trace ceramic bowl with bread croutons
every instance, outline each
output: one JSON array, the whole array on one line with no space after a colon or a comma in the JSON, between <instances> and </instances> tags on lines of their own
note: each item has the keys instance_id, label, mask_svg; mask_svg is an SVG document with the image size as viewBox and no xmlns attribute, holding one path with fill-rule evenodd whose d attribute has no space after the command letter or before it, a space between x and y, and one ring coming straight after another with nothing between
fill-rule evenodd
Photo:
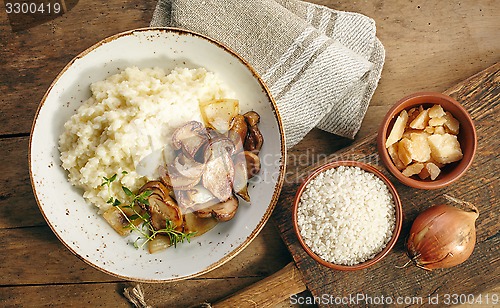
<instances>
[{"instance_id":1,"label":"ceramic bowl with bread croutons","mask_svg":"<svg viewBox=\"0 0 500 308\"><path fill-rule=\"evenodd\" d=\"M378 131L377 144L380 156L387 169L402 183L413 188L424 189L438 189L446 186L456 181L465 173L472 163L477 147L477 139L475 127L472 118L463 106L454 99L444 94L431 92L419 92L405 97L398 101L387 113Z\"/></svg>"}]
</instances>

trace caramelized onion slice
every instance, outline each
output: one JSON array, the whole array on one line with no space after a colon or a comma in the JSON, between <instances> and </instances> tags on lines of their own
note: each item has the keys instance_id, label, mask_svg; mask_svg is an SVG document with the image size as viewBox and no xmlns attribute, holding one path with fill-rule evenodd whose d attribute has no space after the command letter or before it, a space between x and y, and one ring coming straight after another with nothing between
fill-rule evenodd
<instances>
[{"instance_id":1,"label":"caramelized onion slice","mask_svg":"<svg viewBox=\"0 0 500 308\"><path fill-rule=\"evenodd\" d=\"M112 207L102 214L103 217L114 230L119 234L123 236L129 234L132 230L126 226L128 226L128 222L124 216L117 207Z\"/></svg>"},{"instance_id":2,"label":"caramelized onion slice","mask_svg":"<svg viewBox=\"0 0 500 308\"><path fill-rule=\"evenodd\" d=\"M234 168L233 187L233 191L239 196L246 201L250 203L250 197L248 193L248 183L247 166L245 156L243 152L236 155L234 159Z\"/></svg>"},{"instance_id":3,"label":"caramelized onion slice","mask_svg":"<svg viewBox=\"0 0 500 308\"><path fill-rule=\"evenodd\" d=\"M218 221L210 215L206 218L202 218L191 212L184 215L184 233L196 232L194 236L198 236L203 234L215 227L217 225Z\"/></svg>"},{"instance_id":4,"label":"caramelized onion slice","mask_svg":"<svg viewBox=\"0 0 500 308\"><path fill-rule=\"evenodd\" d=\"M153 254L164 250L168 248L171 244L169 237L157 234L153 239L148 242L148 249L149 253Z\"/></svg>"},{"instance_id":5,"label":"caramelized onion slice","mask_svg":"<svg viewBox=\"0 0 500 308\"><path fill-rule=\"evenodd\" d=\"M234 99L218 99L201 103L200 104L200 109L201 113L206 125L213 128L221 133L225 133L229 130L230 124L232 120L239 112L239 104L238 100Z\"/></svg>"}]
</instances>

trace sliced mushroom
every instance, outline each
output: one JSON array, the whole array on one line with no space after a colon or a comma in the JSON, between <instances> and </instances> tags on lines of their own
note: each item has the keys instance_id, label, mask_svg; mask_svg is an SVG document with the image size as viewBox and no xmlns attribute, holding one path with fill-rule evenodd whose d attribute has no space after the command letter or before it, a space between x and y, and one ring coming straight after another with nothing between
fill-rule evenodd
<instances>
[{"instance_id":1,"label":"sliced mushroom","mask_svg":"<svg viewBox=\"0 0 500 308\"><path fill-rule=\"evenodd\" d=\"M193 208L210 206L220 201L209 191L201 185L198 185L188 190L180 191L176 191L176 199L178 203L182 208L184 213L193 211Z\"/></svg>"},{"instance_id":2,"label":"sliced mushroom","mask_svg":"<svg viewBox=\"0 0 500 308\"><path fill-rule=\"evenodd\" d=\"M172 143L173 147L177 150L181 149L187 156L194 157L196 153L205 142L208 138L207 134L204 127L202 123L195 121L191 121L180 127L175 130L172 136Z\"/></svg>"},{"instance_id":3,"label":"sliced mushroom","mask_svg":"<svg viewBox=\"0 0 500 308\"><path fill-rule=\"evenodd\" d=\"M203 219L212 218L213 218L211 207L212 206L209 206L205 207L197 207L192 210L195 210L191 213L193 213L198 217Z\"/></svg>"},{"instance_id":4,"label":"sliced mushroom","mask_svg":"<svg viewBox=\"0 0 500 308\"><path fill-rule=\"evenodd\" d=\"M168 171L166 167L162 165L161 164L158 168L158 172L160 180L168 189L172 190L173 188L173 187Z\"/></svg>"},{"instance_id":5,"label":"sliced mushroom","mask_svg":"<svg viewBox=\"0 0 500 308\"><path fill-rule=\"evenodd\" d=\"M248 193L248 183L247 166L245 156L243 151L235 156L234 161L234 170L233 187L233 191L239 196L246 201L250 203L250 197Z\"/></svg>"},{"instance_id":6,"label":"sliced mushroom","mask_svg":"<svg viewBox=\"0 0 500 308\"><path fill-rule=\"evenodd\" d=\"M222 201L227 200L232 194L232 182L234 175L234 168L233 163L228 153L217 156L211 156L206 164L206 168L203 174L202 179L203 186L207 189L217 198Z\"/></svg>"},{"instance_id":7,"label":"sliced mushroom","mask_svg":"<svg viewBox=\"0 0 500 308\"><path fill-rule=\"evenodd\" d=\"M152 194L156 194L160 196L160 198L165 198L165 196L169 196L171 190L160 181L150 181L145 184L139 189L138 194L140 194L148 190L152 191Z\"/></svg>"},{"instance_id":8,"label":"sliced mushroom","mask_svg":"<svg viewBox=\"0 0 500 308\"><path fill-rule=\"evenodd\" d=\"M197 210L195 213L198 217L202 218L206 218L213 217L219 221L226 221L231 220L234 216L237 210L238 206L238 200L232 195L230 198L223 202L218 203L209 207Z\"/></svg>"},{"instance_id":9,"label":"sliced mushroom","mask_svg":"<svg viewBox=\"0 0 500 308\"><path fill-rule=\"evenodd\" d=\"M211 142L214 142L211 140L213 140L219 137L219 134L215 132L216 131L210 128L207 128L207 139L201 146L193 158L194 158L194 160L200 163L204 163L206 162L205 157L206 152L209 147Z\"/></svg>"},{"instance_id":10,"label":"sliced mushroom","mask_svg":"<svg viewBox=\"0 0 500 308\"><path fill-rule=\"evenodd\" d=\"M176 170L177 173L183 176L188 178L199 179L204 171L205 165L196 161L191 157L187 156L181 152L176 157L174 161L173 166Z\"/></svg>"},{"instance_id":11,"label":"sliced mushroom","mask_svg":"<svg viewBox=\"0 0 500 308\"><path fill-rule=\"evenodd\" d=\"M213 206L213 210L212 211L214 218L218 220L219 221L228 221L232 219L234 217L237 210L239 204L238 200L234 197L231 197L231 198L224 202Z\"/></svg>"},{"instance_id":12,"label":"sliced mushroom","mask_svg":"<svg viewBox=\"0 0 500 308\"><path fill-rule=\"evenodd\" d=\"M259 156L249 151L245 151L244 154L246 162L247 174L248 179L252 178L252 177L260 172L261 166L260 160Z\"/></svg>"},{"instance_id":13,"label":"sliced mushroom","mask_svg":"<svg viewBox=\"0 0 500 308\"><path fill-rule=\"evenodd\" d=\"M263 136L260 131L258 127L258 123L260 122L260 116L257 112L253 111L248 112L243 115L248 126L247 134L244 140L244 151L251 151L258 154L262 147L264 140Z\"/></svg>"},{"instance_id":14,"label":"sliced mushroom","mask_svg":"<svg viewBox=\"0 0 500 308\"><path fill-rule=\"evenodd\" d=\"M208 142L204 151L204 162L208 162L211 157L219 157L227 154L232 155L236 149L234 143L228 138L224 136L212 139Z\"/></svg>"},{"instance_id":15,"label":"sliced mushroom","mask_svg":"<svg viewBox=\"0 0 500 308\"><path fill-rule=\"evenodd\" d=\"M187 197L187 191L189 190L175 190L174 193L174 197L176 201L178 206L181 208L181 212L184 213L186 212L186 209L192 207L193 205L192 201Z\"/></svg>"},{"instance_id":16,"label":"sliced mushroom","mask_svg":"<svg viewBox=\"0 0 500 308\"><path fill-rule=\"evenodd\" d=\"M206 130L208 138L209 139L211 140L214 139L224 136L224 135L220 133L216 130L215 129L210 127L206 127Z\"/></svg>"},{"instance_id":17,"label":"sliced mushroom","mask_svg":"<svg viewBox=\"0 0 500 308\"><path fill-rule=\"evenodd\" d=\"M186 177L178 173L174 167L170 165L169 169L168 178L171 184L174 191L177 190L185 190L190 189L197 185L199 182L201 178L201 176L197 178Z\"/></svg>"},{"instance_id":18,"label":"sliced mushroom","mask_svg":"<svg viewBox=\"0 0 500 308\"><path fill-rule=\"evenodd\" d=\"M213 201L217 198L208 190L202 186L198 185L191 189L187 191L186 190L187 197L191 200L193 204L207 204L211 202L213 203L211 204L217 203Z\"/></svg>"},{"instance_id":19,"label":"sliced mushroom","mask_svg":"<svg viewBox=\"0 0 500 308\"><path fill-rule=\"evenodd\" d=\"M260 116L257 112L253 111L249 111L244 114L244 117L247 122L249 126L257 126L260 121Z\"/></svg>"},{"instance_id":20,"label":"sliced mushroom","mask_svg":"<svg viewBox=\"0 0 500 308\"><path fill-rule=\"evenodd\" d=\"M251 151L257 154L259 153L262 147L264 140L263 136L257 126L249 126L248 128L248 132L246 138L244 142L244 150L247 151Z\"/></svg>"},{"instance_id":21,"label":"sliced mushroom","mask_svg":"<svg viewBox=\"0 0 500 308\"><path fill-rule=\"evenodd\" d=\"M233 119L231 123L231 127L228 133L228 137L233 143L236 147L237 151L241 149L243 147L243 143L246 137L248 129L248 127L244 116L240 115L236 115Z\"/></svg>"},{"instance_id":22,"label":"sliced mushroom","mask_svg":"<svg viewBox=\"0 0 500 308\"><path fill-rule=\"evenodd\" d=\"M166 221L169 220L176 226L176 230L182 230L183 222L182 214L179 208L173 199L168 196L165 198L160 198L158 195L154 194L148 197L149 205L147 205L147 209L151 217L151 224L155 230L160 230L166 228Z\"/></svg>"}]
</instances>

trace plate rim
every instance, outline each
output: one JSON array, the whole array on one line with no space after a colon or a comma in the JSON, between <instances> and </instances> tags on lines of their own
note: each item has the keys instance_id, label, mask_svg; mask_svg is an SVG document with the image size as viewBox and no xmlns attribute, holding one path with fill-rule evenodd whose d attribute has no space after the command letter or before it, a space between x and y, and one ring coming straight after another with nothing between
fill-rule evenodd
<instances>
[{"instance_id":1,"label":"plate rim","mask_svg":"<svg viewBox=\"0 0 500 308\"><path fill-rule=\"evenodd\" d=\"M109 275L126 280L149 283L160 283L184 280L205 274L217 268L231 260L242 251L255 239L271 216L279 198L284 182L286 172L287 152L284 129L281 117L275 100L266 84L261 77L251 65L242 57L236 52L222 43L205 35L192 31L184 29L172 27L145 27L125 31L109 36L99 41L78 54L66 64L54 79L46 91L39 104L33 119L29 137L28 156L28 162L30 182L37 205L45 221L60 242L74 255L87 264L96 269ZM258 81L268 97L271 103L271 107L276 119L280 136L281 147L280 152L281 156L279 168L279 175L276 182L271 200L264 214L255 228L246 238L243 242L223 257L202 270L195 273L183 276L173 276L169 278L158 278L148 279L131 277L112 272L86 259L66 243L50 221L46 215L39 199L33 174L32 156L33 146L33 134L39 115L41 109L45 103L48 96L55 85L66 71L73 65L75 61L82 58L99 47L116 39L142 32L151 32L175 33L180 36L185 35L189 35L203 39L226 51L240 61L252 74Z\"/></svg>"}]
</instances>

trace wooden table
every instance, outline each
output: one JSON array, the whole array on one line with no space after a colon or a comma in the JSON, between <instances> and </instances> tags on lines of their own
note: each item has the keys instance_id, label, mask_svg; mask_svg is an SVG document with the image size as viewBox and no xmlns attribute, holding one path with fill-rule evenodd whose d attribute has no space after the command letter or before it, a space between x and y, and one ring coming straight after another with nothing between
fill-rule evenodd
<instances>
[{"instance_id":1,"label":"wooden table","mask_svg":"<svg viewBox=\"0 0 500 308\"><path fill-rule=\"evenodd\" d=\"M80 52L100 40L115 33L148 25L157 0L135 1L116 0L102 1L97 0L77 1L65 0L66 13L61 16L31 18L0 11L0 154L3 169L0 173L0 269L0 306L93 306L128 307L128 303L122 294L124 288L135 285L100 272L89 266L70 253L55 237L41 216L32 193L29 181L27 158L29 135L32 121L40 100L52 81L65 64ZM386 62L381 81L373 98L357 139L374 132L386 111L398 99L407 94L422 90L441 91L500 60L500 2L494 0L430 1L380 1L323 0L313 2L337 9L363 13L376 19L378 35L386 49ZM214 271L203 276L185 281L163 284L143 284L147 303L159 307L188 306L205 302L215 302L278 271L292 260L271 219L264 229L251 245L231 261ZM314 129L303 141L289 151L289 155L309 159L332 153L352 142ZM294 173L304 168L299 159L290 160L288 171ZM289 300L284 300L280 306L290 306Z\"/></svg>"}]
</instances>

